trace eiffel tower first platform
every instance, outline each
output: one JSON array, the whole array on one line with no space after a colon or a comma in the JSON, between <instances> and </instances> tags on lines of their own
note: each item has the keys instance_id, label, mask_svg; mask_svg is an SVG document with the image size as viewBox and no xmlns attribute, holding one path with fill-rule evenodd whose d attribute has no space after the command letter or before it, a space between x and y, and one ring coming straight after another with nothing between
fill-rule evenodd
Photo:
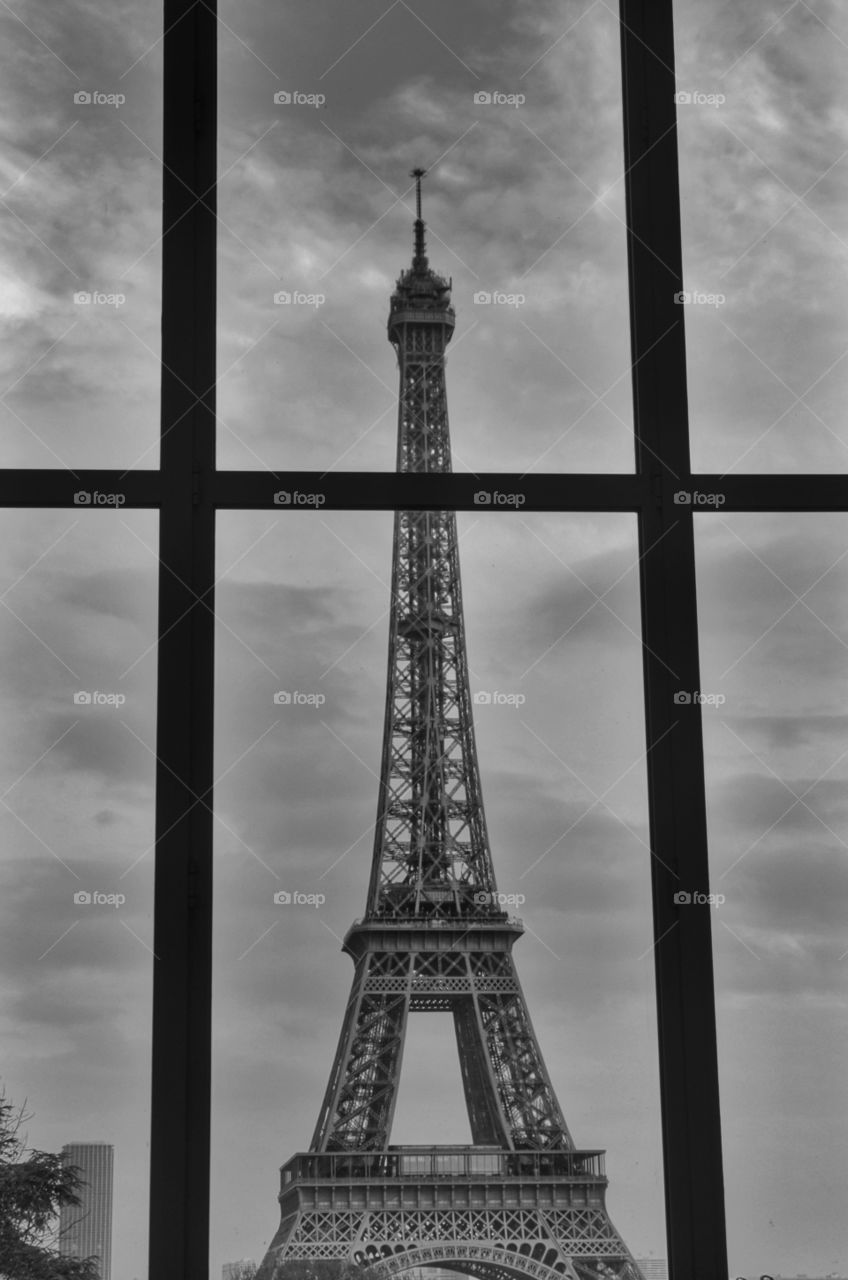
<instances>
[{"instance_id":1,"label":"eiffel tower first platform","mask_svg":"<svg viewBox=\"0 0 848 1280\"><path fill-rule=\"evenodd\" d=\"M280 1224L256 1280L358 1273L366 1280L386 1280L411 1268L441 1267L486 1280L644 1280L606 1211L604 1152L575 1148L537 1044L511 954L523 926L500 909L483 808L469 688L454 512L400 511L395 515L388 681L377 823L366 915L349 929L342 946L356 966L353 985L332 1070L309 1152L294 1155L281 1169ZM447 472L451 470L444 355L456 322L448 282L428 267L421 214L421 170L415 170L417 202L412 266L401 274L390 304L388 336L397 353L400 373L397 470ZM420 1011L450 1011L454 1017L472 1146L391 1146L390 1139L408 1015Z\"/></svg>"}]
</instances>

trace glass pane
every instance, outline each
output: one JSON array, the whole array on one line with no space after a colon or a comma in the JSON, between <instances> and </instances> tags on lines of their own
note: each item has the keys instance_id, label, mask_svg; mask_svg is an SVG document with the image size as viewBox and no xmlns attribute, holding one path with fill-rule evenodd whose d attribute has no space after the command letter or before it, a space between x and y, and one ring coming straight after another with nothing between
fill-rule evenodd
<instances>
[{"instance_id":1,"label":"glass pane","mask_svg":"<svg viewBox=\"0 0 848 1280\"><path fill-rule=\"evenodd\" d=\"M452 282L457 325L448 352L456 470L632 470L633 458L618 21L607 5L590 5L581 13L485 9L435 0L421 16L406 4L341 6L329 0L298 0L284 7L227 0L221 5L220 318L220 457L223 468L393 469L398 374L384 328L395 280L411 266L415 201L410 169L426 166L423 209L431 267Z\"/></svg>"},{"instance_id":2,"label":"glass pane","mask_svg":"<svg viewBox=\"0 0 848 1280\"><path fill-rule=\"evenodd\" d=\"M158 464L162 91L161 49L162 7L153 1L4 7L5 38L0 56L7 122L2 198L4 233L2 252L4 344L0 430L3 442L0 465L8 467L154 467Z\"/></svg>"},{"instance_id":3,"label":"glass pane","mask_svg":"<svg viewBox=\"0 0 848 1280\"><path fill-rule=\"evenodd\" d=\"M465 863L447 880L423 879L417 911L433 921L427 938L449 928L453 912L470 910L462 885L484 894L497 930L520 916L525 932L514 944L516 966L542 1057L580 1157L556 1150L529 1157L577 1162L564 1167L508 1167L494 1127L469 1116L455 1062L445 1064L445 1038L420 1029L458 1012L464 969L417 969L405 1053L398 1069L400 1100L384 1154L345 1155L348 1180L367 1178L379 1159L401 1194L407 1179L483 1176L585 1177L584 1195L597 1196L605 1149L609 1215L636 1258L665 1258L639 624L635 519L629 516L535 516L511 519L486 511L458 516L471 703L496 889L463 880ZM386 686L393 514L292 512L222 514L219 534L216 884L211 1273L238 1259L261 1260L278 1226L279 1167L310 1148L351 990L352 962L340 953L344 936L365 913L374 844ZM403 833L393 828L380 880L377 916L403 927ZM327 1198L332 1190L329 1153L289 1167L288 1188L311 1173ZM473 1078L477 1042L457 1024L450 1034ZM391 994L397 981L390 957L385 972L369 978ZM469 1135L494 1168L467 1164ZM390 1147L409 1143L400 1166ZM492 991L509 975L492 972Z\"/></svg>"},{"instance_id":4,"label":"glass pane","mask_svg":"<svg viewBox=\"0 0 848 1280\"><path fill-rule=\"evenodd\" d=\"M82 1212L62 1218L65 1245L87 1254L106 1249L110 1211L113 1280L141 1280L146 1275L152 978L157 524L154 513L87 510L0 513L3 583L0 616L2 736L0 936L3 940L3 1085L10 1100L33 1115L26 1127L28 1146L56 1153L70 1145L69 1160L87 1172Z\"/></svg>"},{"instance_id":5,"label":"glass pane","mask_svg":"<svg viewBox=\"0 0 848 1280\"><path fill-rule=\"evenodd\" d=\"M848 701L845 679L848 519L843 515L748 515L703 518L696 522L704 716L712 891L721 897L713 921L730 1275L845 1275L848 1261L843 1223L848 1184L844 1155L848 1134L848 1083L846 1077L845 915L848 892L846 808Z\"/></svg>"},{"instance_id":6,"label":"glass pane","mask_svg":"<svg viewBox=\"0 0 848 1280\"><path fill-rule=\"evenodd\" d=\"M764 0L731 6L718 0L676 0L675 13L684 259L685 307L694 470L731 472L844 471L848 465L848 438L844 410L848 381L848 314L845 307L848 120L844 112L848 13L838 5L806 4L776 5Z\"/></svg>"}]
</instances>

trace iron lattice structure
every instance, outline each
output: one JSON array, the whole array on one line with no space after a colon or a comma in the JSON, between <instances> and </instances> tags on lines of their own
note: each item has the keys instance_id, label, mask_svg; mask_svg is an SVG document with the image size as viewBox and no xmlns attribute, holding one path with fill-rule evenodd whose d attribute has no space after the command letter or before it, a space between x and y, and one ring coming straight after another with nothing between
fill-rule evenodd
<instances>
[{"instance_id":1,"label":"iron lattice structure","mask_svg":"<svg viewBox=\"0 0 848 1280\"><path fill-rule=\"evenodd\" d=\"M356 963L352 992L310 1152L295 1156L282 1170L281 1221L257 1280L286 1280L287 1265L310 1260L364 1266L374 1280L419 1266L450 1268L487 1280L529 1275L544 1280L642 1280L640 1271L606 1214L603 1152L576 1150L544 1065L512 959L511 948L524 929L500 908L482 801L467 666L455 513L400 511L395 516L388 679L379 803L366 916L347 933L343 947ZM445 351L456 324L448 282L428 267L421 214L420 171L415 171L418 205L412 266L401 274L390 304L388 336L397 353L400 377L397 468L402 471L449 472L451 460L445 380ZM473 1147L391 1147L390 1137L409 1013L438 1010L453 1013Z\"/></svg>"}]
</instances>

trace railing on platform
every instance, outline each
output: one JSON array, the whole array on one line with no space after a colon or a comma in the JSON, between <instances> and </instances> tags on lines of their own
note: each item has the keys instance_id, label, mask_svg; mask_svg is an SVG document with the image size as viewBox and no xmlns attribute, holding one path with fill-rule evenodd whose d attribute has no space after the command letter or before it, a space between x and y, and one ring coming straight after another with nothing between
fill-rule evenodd
<instances>
[{"instance_id":1,"label":"railing on platform","mask_svg":"<svg viewBox=\"0 0 848 1280\"><path fill-rule=\"evenodd\" d=\"M281 1169L283 1186L295 1181L371 1179L489 1178L507 1178L604 1179L604 1151L505 1151L494 1148L441 1146L392 1148L379 1152L343 1152L297 1153Z\"/></svg>"}]
</instances>

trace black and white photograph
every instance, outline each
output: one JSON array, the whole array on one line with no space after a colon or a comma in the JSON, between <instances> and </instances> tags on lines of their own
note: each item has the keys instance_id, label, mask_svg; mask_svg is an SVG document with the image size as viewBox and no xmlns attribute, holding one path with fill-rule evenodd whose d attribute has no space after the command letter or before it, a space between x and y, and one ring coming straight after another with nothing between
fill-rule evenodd
<instances>
[{"instance_id":1,"label":"black and white photograph","mask_svg":"<svg viewBox=\"0 0 848 1280\"><path fill-rule=\"evenodd\" d=\"M0 867L0 1280L848 1280L848 82L848 15L835 0L355 0L61 0L2 0L0 523Z\"/></svg>"}]
</instances>

